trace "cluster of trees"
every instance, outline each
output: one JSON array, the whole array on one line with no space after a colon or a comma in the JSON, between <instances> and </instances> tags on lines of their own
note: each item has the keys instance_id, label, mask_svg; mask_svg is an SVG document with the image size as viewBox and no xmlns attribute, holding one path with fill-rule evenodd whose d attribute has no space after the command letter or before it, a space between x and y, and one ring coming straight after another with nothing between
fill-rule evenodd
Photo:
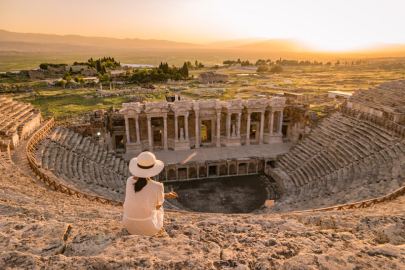
<instances>
[{"instance_id":1,"label":"cluster of trees","mask_svg":"<svg viewBox=\"0 0 405 270\"><path fill-rule=\"evenodd\" d=\"M274 63L277 64L284 66L311 66L323 65L323 62L318 62L316 61L312 62L308 60L304 61L293 60L281 59L281 58Z\"/></svg>"},{"instance_id":2,"label":"cluster of trees","mask_svg":"<svg viewBox=\"0 0 405 270\"><path fill-rule=\"evenodd\" d=\"M72 84L71 79L72 81L72 76L68 73L66 73L61 81L58 81L54 84L57 86L61 86L65 88L67 86ZM76 76L73 78L75 82L82 85L82 87L85 83L86 85L86 81L83 76Z\"/></svg>"},{"instance_id":3,"label":"cluster of trees","mask_svg":"<svg viewBox=\"0 0 405 270\"><path fill-rule=\"evenodd\" d=\"M146 83L151 82L164 81L170 79L174 80L187 79L189 76L189 65L186 61L181 68L173 66L171 68L167 62L165 63L160 63L159 68L154 68L150 70L146 69L136 69L132 72L128 72L122 75L126 78L124 79L136 83Z\"/></svg>"},{"instance_id":4,"label":"cluster of trees","mask_svg":"<svg viewBox=\"0 0 405 270\"><path fill-rule=\"evenodd\" d=\"M264 72L279 73L283 72L283 68L280 64L276 64L270 68L269 65L263 64L261 65L259 65L257 69L257 72Z\"/></svg>"},{"instance_id":5,"label":"cluster of trees","mask_svg":"<svg viewBox=\"0 0 405 270\"><path fill-rule=\"evenodd\" d=\"M49 67L53 67L57 68L56 67L66 66L68 65L63 63L59 64L46 63L42 63L38 66L42 69L45 70Z\"/></svg>"},{"instance_id":6,"label":"cluster of trees","mask_svg":"<svg viewBox=\"0 0 405 270\"><path fill-rule=\"evenodd\" d=\"M87 66L90 68L94 68L102 75L106 74L106 68L113 68L121 66L119 61L115 61L114 57L104 57L96 60L93 60L93 58L88 59L88 61L84 63L80 63L74 62L79 65L82 64L88 65Z\"/></svg>"},{"instance_id":7,"label":"cluster of trees","mask_svg":"<svg viewBox=\"0 0 405 270\"><path fill-rule=\"evenodd\" d=\"M239 58L237 61L233 60L227 60L223 61L223 64L226 65L233 65L240 64L242 66L253 66L253 63L250 63L249 60L243 61L242 62Z\"/></svg>"},{"instance_id":8,"label":"cluster of trees","mask_svg":"<svg viewBox=\"0 0 405 270\"><path fill-rule=\"evenodd\" d=\"M186 62L187 67L190 71L190 69L195 69L204 68L204 63L203 65L200 61L200 63L196 60L195 59L195 63L194 65L189 61Z\"/></svg>"},{"instance_id":9,"label":"cluster of trees","mask_svg":"<svg viewBox=\"0 0 405 270\"><path fill-rule=\"evenodd\" d=\"M154 82L165 81L169 79L175 80L186 79L189 77L189 69L186 61L181 68L173 66L170 67L168 63L163 63L161 62L158 68L154 68L149 70L145 68L143 69L139 69L129 70L117 76L116 80L121 80L133 83L145 83ZM100 82L107 82L112 81L108 73L104 74L99 74L98 78Z\"/></svg>"},{"instance_id":10,"label":"cluster of trees","mask_svg":"<svg viewBox=\"0 0 405 270\"><path fill-rule=\"evenodd\" d=\"M114 57L105 57L94 60L92 59L94 58L89 58L87 62L79 62L75 61L72 66L79 66L77 65L87 66L91 68L97 69L98 72L103 75L107 73L106 68L113 68L118 67L120 66L120 62L115 60ZM44 63L40 63L40 68L45 70L49 67L54 67L67 66L67 64L60 64ZM75 73L70 70L71 75Z\"/></svg>"}]
</instances>

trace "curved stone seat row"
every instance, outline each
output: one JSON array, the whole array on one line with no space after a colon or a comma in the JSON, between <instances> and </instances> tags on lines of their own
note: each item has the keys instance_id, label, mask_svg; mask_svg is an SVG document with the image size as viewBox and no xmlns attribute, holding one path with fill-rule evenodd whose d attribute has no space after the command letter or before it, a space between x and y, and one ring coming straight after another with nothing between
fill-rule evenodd
<instances>
[{"instance_id":1,"label":"curved stone seat row","mask_svg":"<svg viewBox=\"0 0 405 270\"><path fill-rule=\"evenodd\" d=\"M335 113L325 120L306 138L293 148L290 152L279 159L277 164L278 168L274 171L286 182L287 191L276 205L274 210L291 211L298 209L307 209L325 207L333 205L363 200L384 195L397 189L405 184L405 142L399 140L388 131L369 122L360 120L345 116L340 113Z\"/></svg>"},{"instance_id":2,"label":"curved stone seat row","mask_svg":"<svg viewBox=\"0 0 405 270\"><path fill-rule=\"evenodd\" d=\"M61 180L60 182L68 186L84 192L117 200L123 200L125 188L126 179L130 176L128 166L122 158L117 157L114 153L110 153L106 151L99 145L93 142L91 138L83 136L70 130L58 126L49 137L44 140L39 148L36 158L37 164L43 169L51 172Z\"/></svg>"},{"instance_id":3,"label":"curved stone seat row","mask_svg":"<svg viewBox=\"0 0 405 270\"><path fill-rule=\"evenodd\" d=\"M39 110L34 108L28 103L24 103L16 101L1 96L0 101L0 139L9 141L11 149L13 149L18 146L19 141L28 137L39 125L41 121L41 116Z\"/></svg>"},{"instance_id":4,"label":"curved stone seat row","mask_svg":"<svg viewBox=\"0 0 405 270\"><path fill-rule=\"evenodd\" d=\"M1 240L0 251L1 269L69 269L73 268L80 269L307 269L355 269L403 269L403 248L404 242L402 221L405 208L405 197L400 197L394 201L377 205L370 209L359 209L348 211L321 212L313 213L265 214L266 209L260 214L188 213L165 212L163 230L153 237L130 235L125 229L122 222L122 207L101 204L54 191L36 184L34 179L25 174L14 164L8 162L0 156L0 236Z\"/></svg>"},{"instance_id":5,"label":"curved stone seat row","mask_svg":"<svg viewBox=\"0 0 405 270\"><path fill-rule=\"evenodd\" d=\"M367 89L361 89L355 92L350 99L351 102L362 104L372 108L384 110L388 107L395 109L405 106L405 98L404 94L405 90L405 80L398 80L400 81L387 82L375 87Z\"/></svg>"}]
</instances>

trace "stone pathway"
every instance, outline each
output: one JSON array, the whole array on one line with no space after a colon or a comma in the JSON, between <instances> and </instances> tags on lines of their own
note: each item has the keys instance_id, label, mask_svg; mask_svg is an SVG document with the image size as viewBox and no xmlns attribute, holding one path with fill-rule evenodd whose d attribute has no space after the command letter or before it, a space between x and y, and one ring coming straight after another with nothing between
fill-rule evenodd
<instances>
[{"instance_id":1,"label":"stone pathway","mask_svg":"<svg viewBox=\"0 0 405 270\"><path fill-rule=\"evenodd\" d=\"M293 143L289 142L285 143L256 145L230 147L210 148L204 148L185 150L175 151L171 150L167 151L158 151L154 152L157 159L162 160L166 164L175 164L189 162L196 162L210 160L236 159L254 157L275 157L282 154L288 153L289 149L293 146ZM123 158L127 161L138 155L133 153L123 154Z\"/></svg>"}]
</instances>

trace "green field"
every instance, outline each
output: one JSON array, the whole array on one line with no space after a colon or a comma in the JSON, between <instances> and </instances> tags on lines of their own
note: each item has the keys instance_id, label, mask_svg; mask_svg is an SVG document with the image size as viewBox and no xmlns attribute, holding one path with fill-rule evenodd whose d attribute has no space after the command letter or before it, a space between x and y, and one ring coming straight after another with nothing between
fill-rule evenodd
<instances>
[{"instance_id":1,"label":"green field","mask_svg":"<svg viewBox=\"0 0 405 270\"><path fill-rule=\"evenodd\" d=\"M263 73L258 74L255 67L232 67L215 69L207 68L196 70L190 70L190 74L196 78L199 73L209 71L215 71L219 73L228 75L230 82L216 87L229 89L220 96L200 96L196 94L198 82L191 80L186 82L190 90L171 90L170 94L178 94L184 98L195 99L207 99L212 98L224 100L237 98L239 92L243 99L267 96L282 92L290 92L307 95L327 94L327 91L335 90L353 92L360 88L369 88L384 82L405 78L405 65L403 59L373 59L368 65L329 66L320 66L284 67L284 72L279 74ZM95 109L107 109L113 106L120 108L123 102L129 101L129 96L107 97L97 97L94 88L64 89L58 87L48 86L42 81L31 81L20 76L0 77L0 85L22 85L29 84L35 88L35 94L25 92L15 93L4 93L2 94L25 102L29 102L41 109L43 116L51 116L64 119L72 115L81 115ZM158 94L140 94L145 100L154 101L166 99L164 89ZM312 110L319 112L323 109L324 105L330 105L330 102L322 103L316 102L311 106ZM167 88L174 85L157 84L157 88ZM26 63L31 63L39 60L27 58ZM16 65L21 64L22 58L16 58ZM125 85L126 89L139 85ZM148 63L146 59L138 59L144 63ZM52 62L48 58L46 62ZM54 62L60 62L57 58ZM2 64L6 61L2 59ZM71 60L80 60L76 58Z\"/></svg>"}]
</instances>

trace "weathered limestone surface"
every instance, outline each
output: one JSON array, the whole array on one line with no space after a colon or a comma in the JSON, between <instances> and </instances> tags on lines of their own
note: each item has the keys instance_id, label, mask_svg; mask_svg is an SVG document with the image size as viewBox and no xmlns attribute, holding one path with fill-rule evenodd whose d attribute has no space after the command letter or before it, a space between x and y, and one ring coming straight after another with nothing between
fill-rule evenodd
<instances>
[{"instance_id":1,"label":"weathered limestone surface","mask_svg":"<svg viewBox=\"0 0 405 270\"><path fill-rule=\"evenodd\" d=\"M217 269L404 269L405 261L405 198L364 210L320 213L256 215L193 214L165 213L165 230L152 237L129 235L122 225L122 208L103 205L72 197L37 186L35 181L20 171L7 158L1 157L0 164L0 269Z\"/></svg>"}]
</instances>

